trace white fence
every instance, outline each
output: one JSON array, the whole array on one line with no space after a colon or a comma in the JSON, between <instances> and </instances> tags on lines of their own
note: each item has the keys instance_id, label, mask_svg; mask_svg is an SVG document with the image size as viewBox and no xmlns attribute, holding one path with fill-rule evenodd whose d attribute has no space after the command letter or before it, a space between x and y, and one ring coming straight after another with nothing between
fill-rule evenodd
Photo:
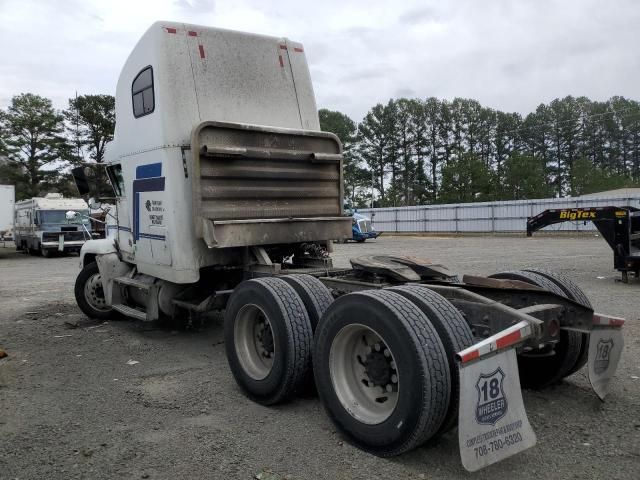
<instances>
[{"instance_id":1,"label":"white fence","mask_svg":"<svg viewBox=\"0 0 640 480\"><path fill-rule=\"evenodd\" d=\"M640 196L623 197L565 198L456 204L431 205L410 207L396 207L365 209L358 209L358 212L370 217L376 230L384 232L440 232L453 233L476 232L516 232L525 233L527 217L533 216L547 209L596 207L601 206L629 206L640 207ZM588 231L597 230L591 222L576 221L557 224L545 228L545 230L568 231Z\"/></svg>"}]
</instances>

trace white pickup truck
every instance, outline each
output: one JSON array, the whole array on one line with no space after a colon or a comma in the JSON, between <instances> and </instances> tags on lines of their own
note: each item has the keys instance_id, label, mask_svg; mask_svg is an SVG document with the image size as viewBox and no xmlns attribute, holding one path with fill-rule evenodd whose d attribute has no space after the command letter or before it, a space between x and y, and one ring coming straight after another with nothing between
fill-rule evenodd
<instances>
[{"instance_id":1,"label":"white pickup truck","mask_svg":"<svg viewBox=\"0 0 640 480\"><path fill-rule=\"evenodd\" d=\"M79 307L89 316L106 319L118 314L148 322L169 317L189 319L223 308L226 355L235 380L251 399L266 405L282 402L312 380L331 419L345 436L361 448L380 456L399 455L457 426L463 466L474 471L535 445L536 440L523 407L520 385L543 389L587 365L596 395L604 398L622 351L621 319L595 313L588 299L569 279L540 269L499 273L494 278L453 275L443 266L412 257L367 256L352 259L350 269L332 267L331 240L351 238L351 217L342 215L343 186L341 144L333 134L321 132L304 46L291 40L170 22L157 22L148 29L127 60L117 85L115 138L107 147L106 166L117 203L108 216L108 238L89 241L83 246L75 293ZM83 196L90 193L80 173L77 182Z\"/></svg>"}]
</instances>

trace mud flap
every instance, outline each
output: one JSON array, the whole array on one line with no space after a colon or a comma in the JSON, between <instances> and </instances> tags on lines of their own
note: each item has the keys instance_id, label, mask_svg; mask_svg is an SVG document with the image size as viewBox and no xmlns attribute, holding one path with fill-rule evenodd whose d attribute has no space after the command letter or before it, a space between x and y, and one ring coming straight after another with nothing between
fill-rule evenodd
<instances>
[{"instance_id":1,"label":"mud flap","mask_svg":"<svg viewBox=\"0 0 640 480\"><path fill-rule=\"evenodd\" d=\"M588 372L589 380L593 389L602 402L609 392L610 383L614 375L621 356L624 343L623 342L622 330L619 328L609 328L595 327L590 334L590 338L588 356Z\"/></svg>"},{"instance_id":2,"label":"mud flap","mask_svg":"<svg viewBox=\"0 0 640 480\"><path fill-rule=\"evenodd\" d=\"M517 364L516 353L513 347L484 359L460 365L459 445L462 463L465 469L472 472L516 454L535 445L536 436L529 422L524 408Z\"/></svg>"}]
</instances>

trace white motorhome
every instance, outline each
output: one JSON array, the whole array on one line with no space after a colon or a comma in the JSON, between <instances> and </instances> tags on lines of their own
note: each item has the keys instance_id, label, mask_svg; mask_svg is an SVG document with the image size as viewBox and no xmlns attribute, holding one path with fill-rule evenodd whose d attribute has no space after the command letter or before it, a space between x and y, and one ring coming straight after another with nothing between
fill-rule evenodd
<instances>
[{"instance_id":1,"label":"white motorhome","mask_svg":"<svg viewBox=\"0 0 640 480\"><path fill-rule=\"evenodd\" d=\"M78 198L64 198L60 193L50 193L43 197L36 197L15 203L14 222L14 240L17 249L27 251L32 254L39 253L47 258L56 252L65 253L78 252L90 235L91 226L88 217L89 212L87 203L83 200ZM68 219L66 215L67 211L74 211L81 214L72 219Z\"/></svg>"},{"instance_id":2,"label":"white motorhome","mask_svg":"<svg viewBox=\"0 0 640 480\"><path fill-rule=\"evenodd\" d=\"M401 454L458 425L462 462L469 471L481 468L535 445L536 440L523 406L519 383L539 389L574 373L588 362L591 384L602 399L606 394L622 350L621 319L595 313L581 290L568 279L540 269L498 274L496 278L464 277L462 281L444 267L415 257L365 256L351 260L352 269L332 268L330 240L351 238L351 217L342 215L342 148L335 134L321 132L303 45L286 39L170 22L157 22L144 34L125 64L117 85L115 135L106 152L107 170L117 201L108 215L107 238L85 242L74 290L78 305L88 316L105 320L118 313L135 319L192 318L223 308L226 356L236 381L249 397L267 406L284 400L310 382L313 350L313 374L319 395L336 426L357 445L383 457ZM81 195L90 193L81 169L75 178ZM492 449L489 441L500 442L500 448Z\"/></svg>"}]
</instances>

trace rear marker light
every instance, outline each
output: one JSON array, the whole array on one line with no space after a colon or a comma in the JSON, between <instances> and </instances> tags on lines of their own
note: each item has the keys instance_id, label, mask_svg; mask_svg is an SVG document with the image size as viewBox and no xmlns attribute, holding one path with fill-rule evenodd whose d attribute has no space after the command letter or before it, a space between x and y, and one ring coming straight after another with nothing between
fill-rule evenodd
<instances>
[{"instance_id":1,"label":"rear marker light","mask_svg":"<svg viewBox=\"0 0 640 480\"><path fill-rule=\"evenodd\" d=\"M199 45L199 50L200 58L204 59L205 57L205 53L203 45Z\"/></svg>"},{"instance_id":2,"label":"rear marker light","mask_svg":"<svg viewBox=\"0 0 640 480\"><path fill-rule=\"evenodd\" d=\"M167 33L174 34L178 33L177 32L176 28L172 28L168 27L166 28L167 32Z\"/></svg>"}]
</instances>

